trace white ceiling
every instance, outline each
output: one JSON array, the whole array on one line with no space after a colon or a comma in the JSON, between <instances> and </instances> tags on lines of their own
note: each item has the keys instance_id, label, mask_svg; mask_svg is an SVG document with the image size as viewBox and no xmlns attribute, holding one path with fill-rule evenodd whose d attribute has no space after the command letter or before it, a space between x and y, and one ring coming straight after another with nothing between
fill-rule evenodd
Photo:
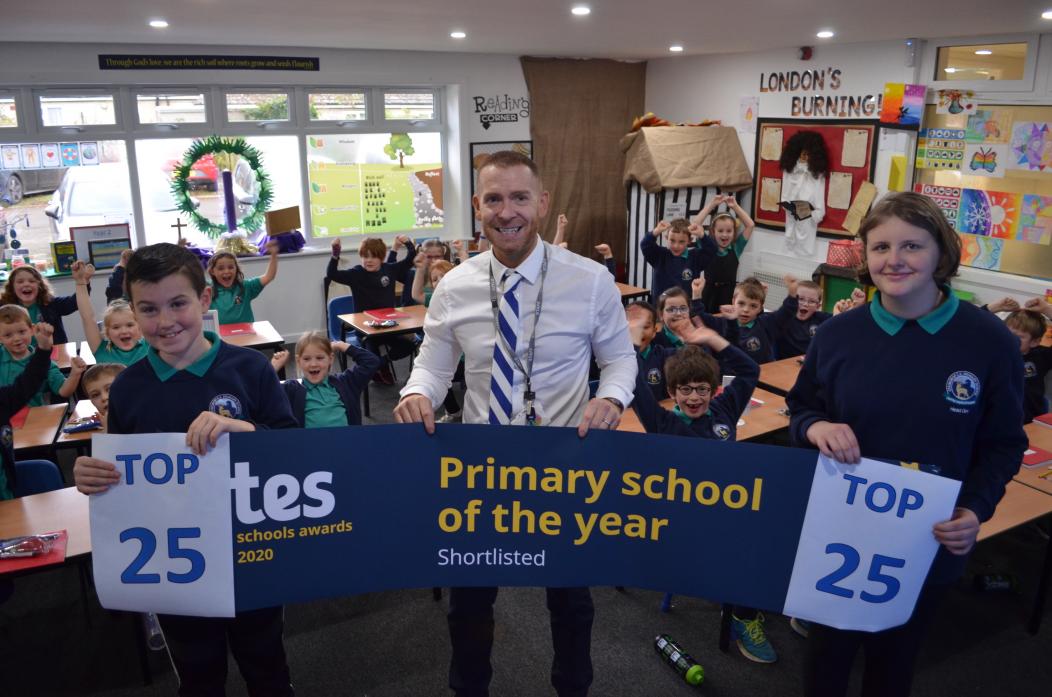
<instances>
[{"instance_id":1,"label":"white ceiling","mask_svg":"<svg viewBox=\"0 0 1052 697\"><path fill-rule=\"evenodd\" d=\"M4 0L0 5L0 41L134 43L353 48L442 51L639 59L667 57L670 43L683 43L686 54L729 53L824 43L813 35L820 28L832 27L838 35L830 42L847 43L899 39L1052 31L1052 21L1040 19L1041 10L1052 9L1052 0L731 0L582 0L594 10L587 18L570 16L570 0L210 0ZM171 26L161 31L147 27L147 21L155 17L167 18ZM468 32L467 40L451 40L448 33L456 28Z\"/></svg>"}]
</instances>

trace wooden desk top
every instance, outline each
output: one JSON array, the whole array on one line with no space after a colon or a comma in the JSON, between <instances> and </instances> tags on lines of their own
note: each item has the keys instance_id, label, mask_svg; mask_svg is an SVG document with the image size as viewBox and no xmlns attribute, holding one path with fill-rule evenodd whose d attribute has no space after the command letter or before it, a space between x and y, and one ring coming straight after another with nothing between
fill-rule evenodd
<instances>
[{"instance_id":1,"label":"wooden desk top","mask_svg":"<svg viewBox=\"0 0 1052 697\"><path fill-rule=\"evenodd\" d=\"M90 441L94 434L101 433L101 430L84 431L70 434L64 433L59 429L55 443L58 446L77 443L83 441ZM63 429L71 418L82 418L94 416L98 412L90 400L79 400L72 413L68 415L63 421L61 425Z\"/></svg>"},{"instance_id":2,"label":"wooden desk top","mask_svg":"<svg viewBox=\"0 0 1052 697\"><path fill-rule=\"evenodd\" d=\"M737 429L737 441L747 441L788 427L789 423L788 417L778 413L779 409L785 409L785 398L761 389L755 389L753 397L764 402L763 406L753 408L743 415L742 419L745 423ZM626 410L622 417L618 430L629 432L644 433L645 431L635 411L631 408ZM675 405L671 399L661 401L661 406L667 409L671 409Z\"/></svg>"},{"instance_id":3,"label":"wooden desk top","mask_svg":"<svg viewBox=\"0 0 1052 697\"><path fill-rule=\"evenodd\" d=\"M91 547L88 502L89 497L78 492L74 486L45 493L0 501L0 538L6 539L24 535L47 533L64 529L68 531L66 557L69 558L91 553Z\"/></svg>"},{"instance_id":4,"label":"wooden desk top","mask_svg":"<svg viewBox=\"0 0 1052 697\"><path fill-rule=\"evenodd\" d=\"M27 449L42 447L50 447L55 440L55 436L65 416L67 405L63 403L44 406L31 407L23 426L14 430L14 448L16 452Z\"/></svg>"},{"instance_id":5,"label":"wooden desk top","mask_svg":"<svg viewBox=\"0 0 1052 697\"><path fill-rule=\"evenodd\" d=\"M57 365L61 371L68 372L71 367L71 357L77 355L77 350L78 342L68 342L68 343L56 345L52 351L52 359ZM86 341L79 342L80 351L79 356L84 360L87 365L94 365L96 361Z\"/></svg>"},{"instance_id":6,"label":"wooden desk top","mask_svg":"<svg viewBox=\"0 0 1052 697\"><path fill-rule=\"evenodd\" d=\"M1005 494L991 519L981 525L978 537L980 541L994 536L1052 513L1052 496L1015 481L1007 483Z\"/></svg>"},{"instance_id":7,"label":"wooden desk top","mask_svg":"<svg viewBox=\"0 0 1052 697\"><path fill-rule=\"evenodd\" d=\"M274 328L270 322L265 320L252 323L253 333L239 334L227 336L219 335L223 341L232 345L248 348L262 348L282 346L285 342L283 336Z\"/></svg>"},{"instance_id":8,"label":"wooden desk top","mask_svg":"<svg viewBox=\"0 0 1052 697\"><path fill-rule=\"evenodd\" d=\"M388 335L394 335L419 331L423 328L426 309L422 304L395 308L395 309L410 316L408 318L398 319L396 326L387 328L376 328L366 325L365 321L372 321L375 319L364 312L337 315L340 320L360 334L365 336Z\"/></svg>"},{"instance_id":9,"label":"wooden desk top","mask_svg":"<svg viewBox=\"0 0 1052 697\"><path fill-rule=\"evenodd\" d=\"M1044 479L1038 477L1052 470L1052 466L1047 465L1032 469L1020 468L1019 472L1014 476L1014 480L1052 496L1052 475ZM1052 428L1045 427L1031 422L1024 427L1031 444L1052 453Z\"/></svg>"},{"instance_id":10,"label":"wooden desk top","mask_svg":"<svg viewBox=\"0 0 1052 697\"><path fill-rule=\"evenodd\" d=\"M798 356L760 365L760 371L759 384L768 389L784 395L794 386L802 365L800 361L802 357Z\"/></svg>"},{"instance_id":11,"label":"wooden desk top","mask_svg":"<svg viewBox=\"0 0 1052 697\"><path fill-rule=\"evenodd\" d=\"M623 301L634 298L643 297L647 297L651 295L651 291L648 289L634 286L616 281L615 284L619 289Z\"/></svg>"}]
</instances>

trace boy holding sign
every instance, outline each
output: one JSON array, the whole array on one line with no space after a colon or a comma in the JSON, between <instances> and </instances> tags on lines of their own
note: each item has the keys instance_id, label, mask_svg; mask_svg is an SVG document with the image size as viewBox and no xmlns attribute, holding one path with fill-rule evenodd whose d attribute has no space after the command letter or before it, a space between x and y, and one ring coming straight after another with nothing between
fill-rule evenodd
<instances>
[{"instance_id":1,"label":"boy holding sign","mask_svg":"<svg viewBox=\"0 0 1052 697\"><path fill-rule=\"evenodd\" d=\"M794 443L812 446L842 463L857 464L861 456L920 462L934 473L963 482L952 518L934 525L933 536L941 545L910 619L900 627L873 633L840 630L812 623L805 667L806 695L845 695L854 655L864 646L865 662L862 694L893 697L910 693L915 660L941 597L962 572L982 522L990 518L1020 462L1028 440L1022 428L1022 363L1017 340L993 315L958 300L948 285L960 265L960 240L931 199L909 192L889 195L874 207L859 229L865 263L859 279L879 289L868 306L836 316L817 330L797 382L786 399L791 413L790 433ZM836 588L833 596L853 592Z\"/></svg>"},{"instance_id":2,"label":"boy holding sign","mask_svg":"<svg viewBox=\"0 0 1052 697\"><path fill-rule=\"evenodd\" d=\"M111 385L107 430L113 434L186 432L186 444L200 455L209 450L223 433L253 431L259 428L294 428L297 424L268 360L258 352L224 343L215 334L202 332L202 316L209 306L212 294L195 254L177 245L162 243L138 249L127 262L126 281L134 314L150 349L146 358L125 369ZM180 680L179 695L223 694L226 679L228 642L251 694L293 696L283 642L283 610L279 607L239 613L232 619L164 615L160 617L170 654ZM78 490L86 494L100 493L121 482L121 475L112 463L89 457L78 457L73 471Z\"/></svg>"}]
</instances>

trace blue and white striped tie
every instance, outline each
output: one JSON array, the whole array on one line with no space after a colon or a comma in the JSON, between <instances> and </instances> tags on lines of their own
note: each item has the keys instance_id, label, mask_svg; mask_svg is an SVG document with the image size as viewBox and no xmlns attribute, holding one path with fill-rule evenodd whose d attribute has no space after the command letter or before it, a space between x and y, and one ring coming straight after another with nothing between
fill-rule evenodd
<instances>
[{"instance_id":1,"label":"blue and white striped tie","mask_svg":"<svg viewBox=\"0 0 1052 697\"><path fill-rule=\"evenodd\" d=\"M517 335L519 328L519 304L513 293L522 278L516 271L506 270L502 278L503 291L500 297L498 312L498 329L500 336L495 337L489 406L489 424L510 424L512 413L512 401L515 369L512 355L517 349Z\"/></svg>"}]
</instances>

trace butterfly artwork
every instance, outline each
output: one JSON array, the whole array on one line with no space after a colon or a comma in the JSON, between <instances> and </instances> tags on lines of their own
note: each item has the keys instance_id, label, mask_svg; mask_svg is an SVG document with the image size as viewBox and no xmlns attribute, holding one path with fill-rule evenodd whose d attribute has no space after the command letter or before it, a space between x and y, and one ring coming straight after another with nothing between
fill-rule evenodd
<instances>
[{"instance_id":1,"label":"butterfly artwork","mask_svg":"<svg viewBox=\"0 0 1052 697\"><path fill-rule=\"evenodd\" d=\"M1004 144L970 143L965 145L964 159L961 170L962 174L987 177L1004 177L1007 162L1009 158L1008 147Z\"/></svg>"},{"instance_id":2,"label":"butterfly artwork","mask_svg":"<svg viewBox=\"0 0 1052 697\"><path fill-rule=\"evenodd\" d=\"M992 173L997 170L997 153L989 149L983 149L981 148L972 155L971 161L969 166L971 170L985 170Z\"/></svg>"}]
</instances>

